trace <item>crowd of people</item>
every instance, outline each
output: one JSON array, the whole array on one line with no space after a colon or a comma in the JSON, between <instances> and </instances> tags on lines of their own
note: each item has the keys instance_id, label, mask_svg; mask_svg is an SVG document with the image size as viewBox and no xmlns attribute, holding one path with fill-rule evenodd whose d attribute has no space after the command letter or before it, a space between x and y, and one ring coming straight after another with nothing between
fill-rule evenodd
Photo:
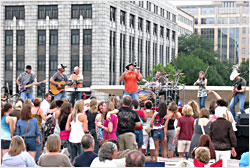
<instances>
[{"instance_id":1,"label":"crowd of people","mask_svg":"<svg viewBox=\"0 0 250 168\"><path fill-rule=\"evenodd\" d=\"M153 103L149 100L143 102L139 102L128 95L126 95L120 100L116 97L111 96L105 101L98 102L96 97L91 97L87 100L78 100L74 103L74 107L66 98L51 101L52 95L47 92L42 102L38 97L32 101L28 99L24 101L20 98L14 105L10 103L1 103L1 162L3 166L26 166L31 167L35 166L50 167L125 167L144 167L146 162L157 162L159 156L166 158L178 157L194 159L194 165L198 166L210 164L212 159L217 166L227 166L227 160L236 155L237 139L235 133L235 123L234 118L231 112L227 110L228 103L213 91L208 92L216 96L217 100L212 102L208 109L204 108L200 109L197 103L193 100L183 106L182 111L178 111L177 103L173 101L168 104L161 102L157 108L153 108ZM146 155L151 156L146 159Z\"/></svg>"}]
</instances>

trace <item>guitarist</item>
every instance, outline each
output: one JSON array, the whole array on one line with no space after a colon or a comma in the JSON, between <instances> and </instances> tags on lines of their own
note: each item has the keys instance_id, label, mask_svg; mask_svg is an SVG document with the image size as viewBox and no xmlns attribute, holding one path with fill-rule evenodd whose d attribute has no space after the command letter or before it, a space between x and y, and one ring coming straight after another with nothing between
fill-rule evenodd
<instances>
[{"instance_id":1,"label":"guitarist","mask_svg":"<svg viewBox=\"0 0 250 168\"><path fill-rule=\"evenodd\" d=\"M206 88L207 84L207 79L205 77L205 73L202 71L199 72L199 77L195 83L194 82L194 86L197 85L199 85L199 87L197 95L200 108L200 110L203 108L205 108L205 103L207 96L207 92Z\"/></svg>"},{"instance_id":2,"label":"guitarist","mask_svg":"<svg viewBox=\"0 0 250 168\"><path fill-rule=\"evenodd\" d=\"M66 70L64 69L68 67L66 66L65 66L62 64L58 64L58 72L57 72L50 78L50 82L55 85L58 89L61 89L65 87L65 86L58 84L56 83L58 82L65 81L67 85L68 84L69 84L67 76L64 74L62 73ZM54 95L54 100L62 99L63 98L67 98L67 96L65 90L64 90L59 93Z\"/></svg>"},{"instance_id":3,"label":"guitarist","mask_svg":"<svg viewBox=\"0 0 250 168\"><path fill-rule=\"evenodd\" d=\"M83 82L83 76L81 73L80 75L79 68L77 65L74 69L73 75L72 73L69 79L69 80L73 80L73 84L70 86L76 89L79 88L83 87L82 80ZM75 91L71 93L71 101L73 107L75 102L75 101L80 100L82 97L82 92L79 92Z\"/></svg>"},{"instance_id":4,"label":"guitarist","mask_svg":"<svg viewBox=\"0 0 250 168\"><path fill-rule=\"evenodd\" d=\"M232 85L234 86L233 91L233 97L230 104L230 110L232 113L235 121L237 122L237 115L235 111L235 107L239 101L239 108L242 114L245 113L244 105L246 96L245 92L246 90L246 80L244 78L240 77L238 72L236 71L238 70L233 70L233 71L230 76L230 80L233 81L233 80L237 81Z\"/></svg>"},{"instance_id":5,"label":"guitarist","mask_svg":"<svg viewBox=\"0 0 250 168\"><path fill-rule=\"evenodd\" d=\"M25 101L27 99L31 99L29 100L33 101L33 88L32 86L25 89L24 88L25 85L32 84L38 85L36 78L36 75L32 73L31 74L31 69L32 69L31 65L27 65L26 67L26 71L20 74L17 79L16 82L19 88L19 92L21 93L20 97Z\"/></svg>"}]
</instances>

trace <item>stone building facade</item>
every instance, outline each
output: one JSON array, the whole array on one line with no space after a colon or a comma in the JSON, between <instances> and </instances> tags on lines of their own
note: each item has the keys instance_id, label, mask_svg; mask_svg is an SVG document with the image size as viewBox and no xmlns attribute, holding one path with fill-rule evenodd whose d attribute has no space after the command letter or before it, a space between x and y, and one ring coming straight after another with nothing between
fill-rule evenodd
<instances>
[{"instance_id":1,"label":"stone building facade","mask_svg":"<svg viewBox=\"0 0 250 168\"><path fill-rule=\"evenodd\" d=\"M73 1L3 1L1 10L2 34L1 43L3 44L1 50L1 72L0 77L2 86L8 82L12 94L17 93L16 80L19 74L24 71L25 65L32 64L32 72L36 74L38 81L47 80L56 72L58 63L68 66L65 72L69 77L75 66L79 66L81 72L84 76L84 84L87 88L92 85L119 85L119 77L125 70L125 65L132 61L136 61L138 66L140 66L143 76L147 76L154 65L160 63L164 66L169 62L177 55L178 45L178 40L177 11L176 7L166 2L156 1L84 1L77 0ZM34 88L35 95L40 96L45 92L49 91L49 82ZM103 93L92 92L93 95L105 96Z\"/></svg>"}]
</instances>

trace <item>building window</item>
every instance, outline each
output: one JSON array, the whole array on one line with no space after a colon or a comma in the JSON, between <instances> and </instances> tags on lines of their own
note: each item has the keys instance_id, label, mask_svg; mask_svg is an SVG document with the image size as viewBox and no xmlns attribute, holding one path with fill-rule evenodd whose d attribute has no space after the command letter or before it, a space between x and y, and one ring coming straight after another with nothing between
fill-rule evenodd
<instances>
[{"instance_id":1,"label":"building window","mask_svg":"<svg viewBox=\"0 0 250 168\"><path fill-rule=\"evenodd\" d=\"M170 56L169 58L170 55L169 52L169 48L170 47L166 46L166 66L169 62L170 60Z\"/></svg>"},{"instance_id":2,"label":"building window","mask_svg":"<svg viewBox=\"0 0 250 168\"><path fill-rule=\"evenodd\" d=\"M79 45L79 30L71 30L71 44L74 45Z\"/></svg>"},{"instance_id":3,"label":"building window","mask_svg":"<svg viewBox=\"0 0 250 168\"><path fill-rule=\"evenodd\" d=\"M175 41L176 33L175 31L172 31L172 40Z\"/></svg>"},{"instance_id":4,"label":"building window","mask_svg":"<svg viewBox=\"0 0 250 168\"><path fill-rule=\"evenodd\" d=\"M71 71L75 70L74 69L74 67L79 66L79 55L72 55L71 58Z\"/></svg>"},{"instance_id":5,"label":"building window","mask_svg":"<svg viewBox=\"0 0 250 168\"><path fill-rule=\"evenodd\" d=\"M51 71L55 71L53 72L57 71L57 65L58 63L57 56L53 55L50 55L49 64L50 62L49 66L50 64L49 69Z\"/></svg>"},{"instance_id":6,"label":"building window","mask_svg":"<svg viewBox=\"0 0 250 168\"><path fill-rule=\"evenodd\" d=\"M13 44L13 31L11 30L6 30L5 33L5 45L8 46L12 46Z\"/></svg>"},{"instance_id":7,"label":"building window","mask_svg":"<svg viewBox=\"0 0 250 168\"><path fill-rule=\"evenodd\" d=\"M160 14L163 18L164 16L164 14L165 12L163 8L160 8Z\"/></svg>"},{"instance_id":8,"label":"building window","mask_svg":"<svg viewBox=\"0 0 250 168\"><path fill-rule=\"evenodd\" d=\"M201 24L214 24L214 18L202 18L201 20Z\"/></svg>"},{"instance_id":9,"label":"building window","mask_svg":"<svg viewBox=\"0 0 250 168\"><path fill-rule=\"evenodd\" d=\"M156 65L157 63L157 54L158 56L157 51L157 43L153 43L153 65Z\"/></svg>"},{"instance_id":10,"label":"building window","mask_svg":"<svg viewBox=\"0 0 250 168\"><path fill-rule=\"evenodd\" d=\"M163 66L164 62L163 48L165 46L161 45L160 46L160 52L159 50L160 54L159 53L160 57L160 62Z\"/></svg>"},{"instance_id":11,"label":"building window","mask_svg":"<svg viewBox=\"0 0 250 168\"><path fill-rule=\"evenodd\" d=\"M16 64L17 62L16 66L16 70L19 71L23 71L25 66L24 65L25 63L24 56L17 56Z\"/></svg>"},{"instance_id":12,"label":"building window","mask_svg":"<svg viewBox=\"0 0 250 168\"><path fill-rule=\"evenodd\" d=\"M15 16L17 20L25 19L25 11L24 6L5 6L5 19L8 20L12 20L14 16Z\"/></svg>"},{"instance_id":13,"label":"building window","mask_svg":"<svg viewBox=\"0 0 250 168\"><path fill-rule=\"evenodd\" d=\"M172 14L172 20L175 24L176 22L176 15L174 14Z\"/></svg>"},{"instance_id":14,"label":"building window","mask_svg":"<svg viewBox=\"0 0 250 168\"><path fill-rule=\"evenodd\" d=\"M38 30L38 69L37 67L38 71L45 71L46 69L46 30Z\"/></svg>"},{"instance_id":15,"label":"building window","mask_svg":"<svg viewBox=\"0 0 250 168\"><path fill-rule=\"evenodd\" d=\"M86 29L85 28L84 33L83 39L84 45L91 45L92 43L92 30L90 29Z\"/></svg>"},{"instance_id":16,"label":"building window","mask_svg":"<svg viewBox=\"0 0 250 168\"><path fill-rule=\"evenodd\" d=\"M215 8L202 8L201 12L203 15L208 14L215 14Z\"/></svg>"},{"instance_id":17,"label":"building window","mask_svg":"<svg viewBox=\"0 0 250 168\"><path fill-rule=\"evenodd\" d=\"M153 26L153 33L156 37L158 33L158 25L154 23Z\"/></svg>"},{"instance_id":18,"label":"building window","mask_svg":"<svg viewBox=\"0 0 250 168\"><path fill-rule=\"evenodd\" d=\"M57 45L58 43L58 31L56 30L50 30L50 45Z\"/></svg>"},{"instance_id":19,"label":"building window","mask_svg":"<svg viewBox=\"0 0 250 168\"><path fill-rule=\"evenodd\" d=\"M242 44L245 45L246 43L246 38L244 36L242 39Z\"/></svg>"},{"instance_id":20,"label":"building window","mask_svg":"<svg viewBox=\"0 0 250 168\"><path fill-rule=\"evenodd\" d=\"M213 44L214 40L214 29L212 28L202 28L201 31L201 35L204 35L208 40L212 41Z\"/></svg>"},{"instance_id":21,"label":"building window","mask_svg":"<svg viewBox=\"0 0 250 168\"><path fill-rule=\"evenodd\" d=\"M162 37L163 39L164 33L164 27L162 26L160 26L160 37Z\"/></svg>"},{"instance_id":22,"label":"building window","mask_svg":"<svg viewBox=\"0 0 250 168\"><path fill-rule=\"evenodd\" d=\"M195 24L198 24L198 18L195 18Z\"/></svg>"},{"instance_id":23,"label":"building window","mask_svg":"<svg viewBox=\"0 0 250 168\"><path fill-rule=\"evenodd\" d=\"M129 38L129 62L134 62L135 60L135 37L131 36Z\"/></svg>"},{"instance_id":24,"label":"building window","mask_svg":"<svg viewBox=\"0 0 250 168\"><path fill-rule=\"evenodd\" d=\"M167 28L166 31L166 37L169 41L170 35L170 29Z\"/></svg>"},{"instance_id":25,"label":"building window","mask_svg":"<svg viewBox=\"0 0 250 168\"><path fill-rule=\"evenodd\" d=\"M135 16L131 14L130 15L130 27L133 28L134 28L135 24Z\"/></svg>"},{"instance_id":26,"label":"building window","mask_svg":"<svg viewBox=\"0 0 250 168\"><path fill-rule=\"evenodd\" d=\"M25 43L25 41L24 30L18 30L17 33L17 42L16 40L17 44L18 45L22 45L22 47Z\"/></svg>"},{"instance_id":27,"label":"building window","mask_svg":"<svg viewBox=\"0 0 250 168\"><path fill-rule=\"evenodd\" d=\"M137 62L139 67L141 67L141 73L144 73L142 72L143 60L143 54L142 50L143 44L143 39L138 38L138 55Z\"/></svg>"},{"instance_id":28,"label":"building window","mask_svg":"<svg viewBox=\"0 0 250 168\"><path fill-rule=\"evenodd\" d=\"M80 5L72 5L71 8L71 18L74 19L79 19L82 14L84 20L84 18L92 18L92 5L90 4L82 4Z\"/></svg>"},{"instance_id":29,"label":"building window","mask_svg":"<svg viewBox=\"0 0 250 168\"><path fill-rule=\"evenodd\" d=\"M229 22L230 20L230 24L235 24L236 22L236 18L230 18Z\"/></svg>"},{"instance_id":30,"label":"building window","mask_svg":"<svg viewBox=\"0 0 250 168\"><path fill-rule=\"evenodd\" d=\"M121 25L125 25L125 16L126 18L125 14L126 15L125 11L120 11L120 23Z\"/></svg>"},{"instance_id":31,"label":"building window","mask_svg":"<svg viewBox=\"0 0 250 168\"><path fill-rule=\"evenodd\" d=\"M115 21L116 13L116 8L115 8L111 6L110 9L110 21Z\"/></svg>"},{"instance_id":32,"label":"building window","mask_svg":"<svg viewBox=\"0 0 250 168\"><path fill-rule=\"evenodd\" d=\"M219 17L218 20L218 24L228 24L228 18L226 17L222 17L224 18Z\"/></svg>"},{"instance_id":33,"label":"building window","mask_svg":"<svg viewBox=\"0 0 250 168\"><path fill-rule=\"evenodd\" d=\"M144 6L144 1L139 1L139 6L143 8Z\"/></svg>"},{"instance_id":34,"label":"building window","mask_svg":"<svg viewBox=\"0 0 250 168\"><path fill-rule=\"evenodd\" d=\"M154 13L157 14L158 14L158 6L156 5L154 5Z\"/></svg>"},{"instance_id":35,"label":"building window","mask_svg":"<svg viewBox=\"0 0 250 168\"><path fill-rule=\"evenodd\" d=\"M46 45L46 30L38 30L38 45Z\"/></svg>"},{"instance_id":36,"label":"building window","mask_svg":"<svg viewBox=\"0 0 250 168\"><path fill-rule=\"evenodd\" d=\"M151 30L150 25L150 21L146 21L146 32L150 34L150 28Z\"/></svg>"},{"instance_id":37,"label":"building window","mask_svg":"<svg viewBox=\"0 0 250 168\"><path fill-rule=\"evenodd\" d=\"M116 32L112 31L110 31L110 51L109 66L109 84L111 85L115 85L116 83L115 75L116 73L116 67L115 69L116 63Z\"/></svg>"},{"instance_id":38,"label":"building window","mask_svg":"<svg viewBox=\"0 0 250 168\"><path fill-rule=\"evenodd\" d=\"M125 62L125 34L122 34L121 32L120 37L120 75L122 75L122 74L125 70L125 65L126 67Z\"/></svg>"},{"instance_id":39,"label":"building window","mask_svg":"<svg viewBox=\"0 0 250 168\"><path fill-rule=\"evenodd\" d=\"M242 55L245 55L246 53L246 48L242 48Z\"/></svg>"},{"instance_id":40,"label":"building window","mask_svg":"<svg viewBox=\"0 0 250 168\"><path fill-rule=\"evenodd\" d=\"M138 29L139 31L143 31L143 19L139 17L138 20Z\"/></svg>"},{"instance_id":41,"label":"building window","mask_svg":"<svg viewBox=\"0 0 250 168\"><path fill-rule=\"evenodd\" d=\"M38 19L46 19L47 15L49 18L50 19L58 19L58 6L56 5L39 5L38 8Z\"/></svg>"},{"instance_id":42,"label":"building window","mask_svg":"<svg viewBox=\"0 0 250 168\"><path fill-rule=\"evenodd\" d=\"M151 11L151 2L147 1L147 10Z\"/></svg>"},{"instance_id":43,"label":"building window","mask_svg":"<svg viewBox=\"0 0 250 168\"><path fill-rule=\"evenodd\" d=\"M170 13L171 12L167 11L167 19L170 20Z\"/></svg>"},{"instance_id":44,"label":"building window","mask_svg":"<svg viewBox=\"0 0 250 168\"><path fill-rule=\"evenodd\" d=\"M150 55L150 41L146 41L146 51L145 66L145 75L148 76L149 74L150 64L151 60Z\"/></svg>"},{"instance_id":45,"label":"building window","mask_svg":"<svg viewBox=\"0 0 250 168\"><path fill-rule=\"evenodd\" d=\"M242 34L246 34L246 27L242 27Z\"/></svg>"},{"instance_id":46,"label":"building window","mask_svg":"<svg viewBox=\"0 0 250 168\"><path fill-rule=\"evenodd\" d=\"M172 48L172 62L174 60L175 56L175 48Z\"/></svg>"}]
</instances>

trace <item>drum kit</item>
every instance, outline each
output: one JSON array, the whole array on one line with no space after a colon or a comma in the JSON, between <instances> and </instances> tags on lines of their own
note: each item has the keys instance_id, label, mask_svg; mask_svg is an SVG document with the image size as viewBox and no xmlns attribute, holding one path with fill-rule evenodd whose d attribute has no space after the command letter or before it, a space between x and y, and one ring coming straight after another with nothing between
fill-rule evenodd
<instances>
[{"instance_id":1,"label":"drum kit","mask_svg":"<svg viewBox=\"0 0 250 168\"><path fill-rule=\"evenodd\" d=\"M160 102L164 102L168 104L170 103L168 102L175 101L177 104L179 100L179 92L180 90L178 86L180 77L184 75L184 73L177 73L172 76L174 76L174 80L173 81L169 81L168 78L165 78L164 84L157 81L155 82L149 82L145 80L144 79L145 84L143 85L139 85L139 101L142 103L146 101L147 100L151 100L154 105L157 106L158 106ZM163 76L167 77L170 76L170 73L165 73L165 75Z\"/></svg>"}]
</instances>

